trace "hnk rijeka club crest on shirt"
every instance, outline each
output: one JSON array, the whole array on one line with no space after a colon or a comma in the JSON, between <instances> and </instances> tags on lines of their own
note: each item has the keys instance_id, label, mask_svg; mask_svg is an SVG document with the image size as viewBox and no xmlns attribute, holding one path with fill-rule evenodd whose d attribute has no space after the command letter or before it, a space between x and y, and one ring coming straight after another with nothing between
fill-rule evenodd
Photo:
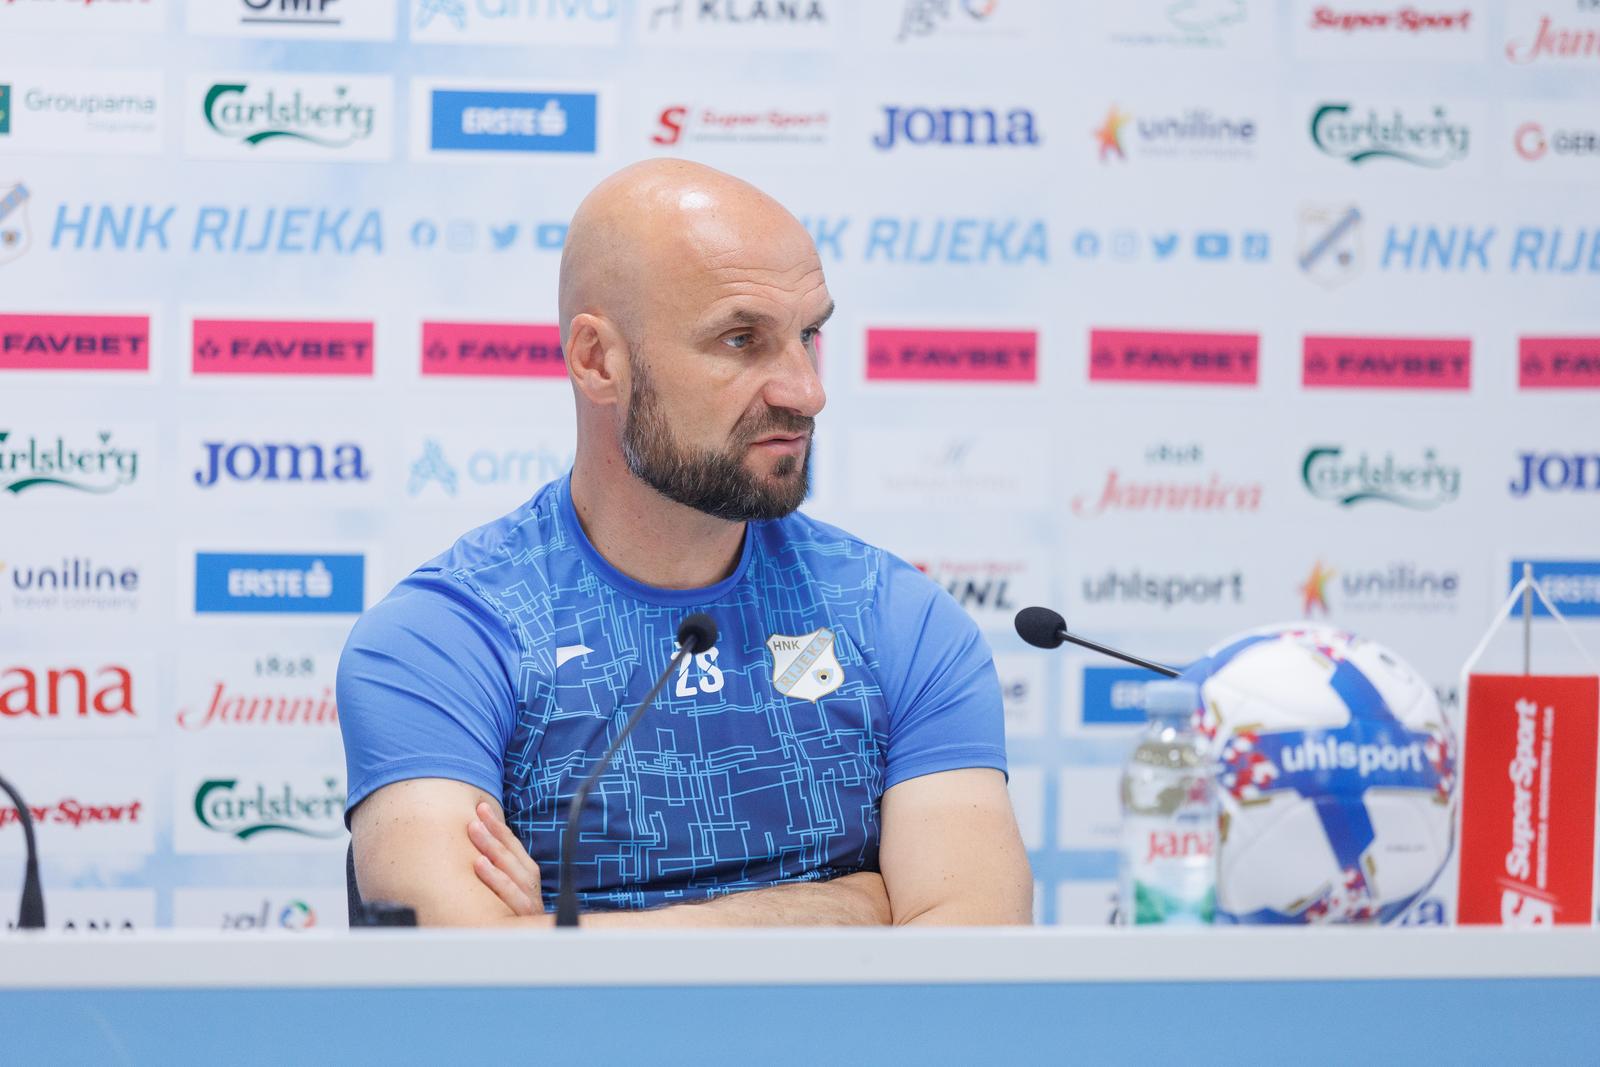
<instances>
[{"instance_id":1,"label":"hnk rijeka club crest on shirt","mask_svg":"<svg viewBox=\"0 0 1600 1067\"><path fill-rule=\"evenodd\" d=\"M828 628L821 628L809 634L797 636L774 634L765 642L773 657L773 685L781 693L792 698L815 701L839 688L845 678L835 650L835 635Z\"/></svg>"}]
</instances>

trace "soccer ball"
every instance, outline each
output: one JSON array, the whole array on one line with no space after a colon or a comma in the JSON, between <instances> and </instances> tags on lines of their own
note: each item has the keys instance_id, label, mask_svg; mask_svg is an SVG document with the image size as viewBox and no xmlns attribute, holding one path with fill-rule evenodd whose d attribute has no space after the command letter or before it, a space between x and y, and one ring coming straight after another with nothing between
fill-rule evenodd
<instances>
[{"instance_id":1,"label":"soccer ball","mask_svg":"<svg viewBox=\"0 0 1600 1067\"><path fill-rule=\"evenodd\" d=\"M1196 726L1210 741L1222 804L1216 921L1227 923L1391 922L1402 915L1433 883L1449 858L1453 839L1457 746L1432 688L1395 654L1373 642L1333 628L1301 624L1255 630L1229 639L1182 673L1200 687L1202 705L1195 713Z\"/></svg>"}]
</instances>

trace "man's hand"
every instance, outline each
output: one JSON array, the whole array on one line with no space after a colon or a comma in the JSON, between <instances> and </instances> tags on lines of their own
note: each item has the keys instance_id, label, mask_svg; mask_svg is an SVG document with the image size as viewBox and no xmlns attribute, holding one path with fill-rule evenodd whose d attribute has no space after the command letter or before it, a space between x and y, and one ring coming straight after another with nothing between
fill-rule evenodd
<instances>
[{"instance_id":1,"label":"man's hand","mask_svg":"<svg viewBox=\"0 0 1600 1067\"><path fill-rule=\"evenodd\" d=\"M540 869L519 840L505 823L498 808L485 801L477 805L475 818L468 826L469 839L479 853L474 862L474 872L482 883L493 892L517 917L543 914Z\"/></svg>"},{"instance_id":2,"label":"man's hand","mask_svg":"<svg viewBox=\"0 0 1600 1067\"><path fill-rule=\"evenodd\" d=\"M892 917L883 879L877 872L857 872L825 882L796 883L734 893L702 902L638 912L590 912L580 920L585 926L665 926L688 927L800 925L889 925ZM478 878L516 916L545 916L540 895L540 869L501 817L499 809L484 801L476 809L477 818L468 825L468 838L478 852L473 869Z\"/></svg>"}]
</instances>

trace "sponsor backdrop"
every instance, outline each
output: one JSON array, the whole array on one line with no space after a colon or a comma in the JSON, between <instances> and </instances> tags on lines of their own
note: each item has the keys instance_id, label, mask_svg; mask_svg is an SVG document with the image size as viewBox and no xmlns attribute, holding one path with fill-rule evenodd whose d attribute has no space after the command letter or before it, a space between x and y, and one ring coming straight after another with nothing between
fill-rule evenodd
<instances>
[{"instance_id":1,"label":"sponsor backdrop","mask_svg":"<svg viewBox=\"0 0 1600 1067\"><path fill-rule=\"evenodd\" d=\"M1117 768L1141 712L1143 674L1102 660L1025 649L1010 630L1017 607L1055 604L1085 633L1179 663L1236 629L1288 619L1334 620L1392 645L1457 704L1457 670L1524 559L1593 647L1600 608L1600 214L1600 2L1271 2L1263 0L213 0L24 0L0 5L0 765L36 808L54 925L100 930L172 924L259 931L341 923L344 777L332 683L343 638L357 613L460 533L512 508L571 463L574 425L555 323L555 281L567 218L597 178L656 154L696 158L747 177L784 201L814 233L840 311L827 330L813 510L917 563L973 613L995 646L1007 706L1014 796L1047 922L1103 923L1112 907ZM1453 894L1440 891L1415 917L1448 921ZM0 863L13 870L22 835L0 832Z\"/></svg>"}]
</instances>

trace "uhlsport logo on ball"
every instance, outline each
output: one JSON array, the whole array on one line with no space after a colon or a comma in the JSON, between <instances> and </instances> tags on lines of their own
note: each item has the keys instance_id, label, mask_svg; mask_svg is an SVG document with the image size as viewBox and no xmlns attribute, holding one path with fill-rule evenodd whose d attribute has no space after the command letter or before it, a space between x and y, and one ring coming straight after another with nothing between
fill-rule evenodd
<instances>
[{"instance_id":1,"label":"uhlsport logo on ball","mask_svg":"<svg viewBox=\"0 0 1600 1067\"><path fill-rule=\"evenodd\" d=\"M1241 923L1391 922L1401 917L1436 880L1452 849L1457 748L1432 687L1398 657L1376 643L1333 628L1294 625L1253 631L1225 642L1183 673L1201 686L1200 731L1212 740L1223 807L1217 893L1219 921Z\"/></svg>"}]
</instances>

